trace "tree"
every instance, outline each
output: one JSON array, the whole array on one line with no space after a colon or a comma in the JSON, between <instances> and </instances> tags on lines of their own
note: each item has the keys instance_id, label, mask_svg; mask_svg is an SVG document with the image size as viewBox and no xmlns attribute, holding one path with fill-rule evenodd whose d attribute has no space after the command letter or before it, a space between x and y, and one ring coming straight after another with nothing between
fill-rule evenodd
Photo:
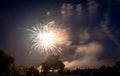
<instances>
[{"instance_id":1,"label":"tree","mask_svg":"<svg viewBox=\"0 0 120 76\"><path fill-rule=\"evenodd\" d=\"M9 68L11 63L12 65L14 62L14 58L11 56L5 53L1 50L0 51L0 76L2 76L8 74L8 73L10 69Z\"/></svg>"},{"instance_id":2,"label":"tree","mask_svg":"<svg viewBox=\"0 0 120 76\"><path fill-rule=\"evenodd\" d=\"M26 70L26 76L40 76L38 69L37 71L32 65L28 70L27 72Z\"/></svg>"},{"instance_id":3,"label":"tree","mask_svg":"<svg viewBox=\"0 0 120 76\"><path fill-rule=\"evenodd\" d=\"M64 66L65 66L60 59L60 58L61 57L57 56L51 55L53 56L49 56L46 60L46 61L42 63L42 65L44 72L47 72L45 73L49 72L49 70L55 71L53 70L57 69L60 71L63 71L64 70Z\"/></svg>"},{"instance_id":4,"label":"tree","mask_svg":"<svg viewBox=\"0 0 120 76\"><path fill-rule=\"evenodd\" d=\"M115 72L120 74L120 61L117 61L114 65L113 67Z\"/></svg>"}]
</instances>

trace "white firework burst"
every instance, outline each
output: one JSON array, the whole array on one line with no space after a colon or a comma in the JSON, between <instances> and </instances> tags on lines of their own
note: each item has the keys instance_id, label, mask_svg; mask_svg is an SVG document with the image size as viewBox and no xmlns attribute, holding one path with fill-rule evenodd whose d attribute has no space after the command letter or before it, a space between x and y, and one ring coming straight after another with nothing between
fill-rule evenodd
<instances>
[{"instance_id":1,"label":"white firework burst","mask_svg":"<svg viewBox=\"0 0 120 76\"><path fill-rule=\"evenodd\" d=\"M41 25L34 27L31 28L33 29L28 29L29 32L30 30L30 34L29 34L32 44L32 48L40 53L40 54L45 55L57 55L62 53L62 47L63 45L67 45L69 42L69 36L68 29L66 29L57 25L54 21L50 21L52 22L49 22L45 25Z\"/></svg>"}]
</instances>

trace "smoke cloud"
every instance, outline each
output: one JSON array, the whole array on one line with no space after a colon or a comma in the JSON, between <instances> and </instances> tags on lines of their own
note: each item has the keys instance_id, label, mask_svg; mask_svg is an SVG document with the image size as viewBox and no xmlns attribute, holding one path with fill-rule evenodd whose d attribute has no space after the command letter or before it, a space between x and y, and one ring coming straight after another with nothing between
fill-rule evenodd
<instances>
[{"instance_id":1,"label":"smoke cloud","mask_svg":"<svg viewBox=\"0 0 120 76\"><path fill-rule=\"evenodd\" d=\"M99 60L98 58L100 54L104 48L103 47L100 43L96 41L92 41L92 42L85 44L81 44L76 46L75 53L73 57L75 58L73 60L69 62L70 61L64 61L65 67L68 68L74 69L77 68L89 68L98 67L106 62L103 60Z\"/></svg>"},{"instance_id":2,"label":"smoke cloud","mask_svg":"<svg viewBox=\"0 0 120 76\"><path fill-rule=\"evenodd\" d=\"M115 44L119 45L119 44L116 38L112 35L111 30L108 25L110 23L107 21L98 19L98 15L102 16L101 15L98 11L99 10L99 6L100 4L95 0L88 0L87 5L80 3L73 5L69 3L66 3L62 4L61 9L59 14L62 16L63 24L66 23L64 24L70 25L72 34L71 37L74 40L70 40L72 41L68 43L68 47L64 47L63 45L65 51L62 51L63 55L61 56L64 62L66 68L74 69L77 68L93 68L100 67L102 65L107 65L109 64L109 60L104 59L100 59L102 52L106 51L105 50L104 44L101 42L107 37L109 37ZM49 12L47 12L48 17L50 15L52 14ZM112 64L111 61L110 63Z\"/></svg>"}]
</instances>

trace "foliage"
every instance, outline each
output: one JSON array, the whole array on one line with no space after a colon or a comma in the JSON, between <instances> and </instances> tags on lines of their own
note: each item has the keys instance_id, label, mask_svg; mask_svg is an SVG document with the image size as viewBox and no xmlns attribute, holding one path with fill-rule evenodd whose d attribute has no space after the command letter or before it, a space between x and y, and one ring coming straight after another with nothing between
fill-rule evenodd
<instances>
[{"instance_id":1,"label":"foliage","mask_svg":"<svg viewBox=\"0 0 120 76\"><path fill-rule=\"evenodd\" d=\"M91 68L86 69L82 69L78 68L74 70L70 71L70 70L65 71L64 74L70 76L70 75L75 76L75 75L84 76L120 76L120 62L116 62L113 66L104 66L104 65L97 69L89 69Z\"/></svg>"},{"instance_id":2,"label":"foliage","mask_svg":"<svg viewBox=\"0 0 120 76\"><path fill-rule=\"evenodd\" d=\"M63 61L59 60L59 56L56 56L52 55L51 57L50 55L44 63L42 63L42 65L44 72L49 72L49 70L53 70L54 71L56 69L60 70L60 71L64 70L64 66L66 66L61 62Z\"/></svg>"},{"instance_id":3,"label":"foliage","mask_svg":"<svg viewBox=\"0 0 120 76\"><path fill-rule=\"evenodd\" d=\"M26 72L26 76L40 76L39 72L38 71L37 69L36 71L36 67L35 69L32 65Z\"/></svg>"},{"instance_id":4,"label":"foliage","mask_svg":"<svg viewBox=\"0 0 120 76\"><path fill-rule=\"evenodd\" d=\"M10 67L9 69L10 65L14 63L14 58L11 56L5 53L1 50L0 51L0 76L1 76L5 75L9 73L10 69Z\"/></svg>"},{"instance_id":5,"label":"foliage","mask_svg":"<svg viewBox=\"0 0 120 76\"><path fill-rule=\"evenodd\" d=\"M46 61L42 63L42 65L44 72L40 74L39 73L37 69L35 67L31 66L31 67L20 65L14 64L14 58L11 56L5 53L1 50L0 51L0 76L45 76L43 75L48 76L62 76L60 75L65 76L120 76L120 63L119 61L117 62L112 66L104 66L104 65L99 68L92 69L88 68L89 69L83 69L77 68L73 70L68 69L64 69L64 65L65 66L60 59L59 56L49 56L46 60ZM57 69L60 71L56 72L49 72L49 70L53 70L52 71L56 70Z\"/></svg>"}]
</instances>

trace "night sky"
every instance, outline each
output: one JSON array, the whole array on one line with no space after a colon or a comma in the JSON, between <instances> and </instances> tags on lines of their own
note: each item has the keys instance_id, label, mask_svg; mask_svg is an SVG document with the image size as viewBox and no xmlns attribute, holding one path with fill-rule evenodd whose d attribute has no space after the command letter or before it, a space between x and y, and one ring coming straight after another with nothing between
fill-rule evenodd
<instances>
[{"instance_id":1,"label":"night sky","mask_svg":"<svg viewBox=\"0 0 120 76\"><path fill-rule=\"evenodd\" d=\"M39 64L44 61L46 57L41 55L37 52L36 51L31 54L28 52L33 49L30 48L31 45L28 34L29 34L29 32L25 30L28 29L36 25L46 23L50 21L54 21L58 23L59 25L64 26L67 28L70 28L69 33L70 31L70 45L66 47L63 47L63 52L61 56L61 58L67 66L72 68L76 66L79 67L94 67L105 64L111 64L117 61L120 61L120 0L42 0L31 0L33 1L27 0L1 0L0 3L0 49L11 55L15 58L15 63L19 64L28 65L34 65Z\"/></svg>"}]
</instances>

